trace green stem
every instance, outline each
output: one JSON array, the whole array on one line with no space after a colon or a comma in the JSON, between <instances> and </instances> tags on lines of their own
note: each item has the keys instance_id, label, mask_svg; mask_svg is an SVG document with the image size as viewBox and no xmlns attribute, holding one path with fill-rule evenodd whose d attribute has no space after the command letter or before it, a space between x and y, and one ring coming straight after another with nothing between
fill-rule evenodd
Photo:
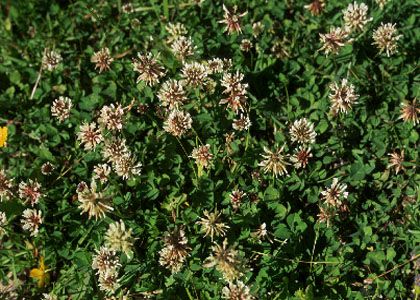
<instances>
[{"instance_id":1,"label":"green stem","mask_svg":"<svg viewBox=\"0 0 420 300\"><path fill-rule=\"evenodd\" d=\"M198 134L194 128L192 126L191 128L192 130L195 134L197 138L201 145L205 145L200 138Z\"/></svg>"},{"instance_id":2,"label":"green stem","mask_svg":"<svg viewBox=\"0 0 420 300\"><path fill-rule=\"evenodd\" d=\"M178 137L176 137L176 138L182 149L184 153L187 157L190 162L191 162L191 158L189 156L182 143ZM193 169L197 184L198 184L198 178L197 174L195 170L195 168L193 165Z\"/></svg>"},{"instance_id":3,"label":"green stem","mask_svg":"<svg viewBox=\"0 0 420 300\"><path fill-rule=\"evenodd\" d=\"M315 224L316 228L316 233L313 246L312 249L311 257L310 261L313 262L314 253L315 251L316 245L319 235L319 226L316 225L318 224ZM310 266L310 274L312 271L313 263L311 263Z\"/></svg>"}]
</instances>

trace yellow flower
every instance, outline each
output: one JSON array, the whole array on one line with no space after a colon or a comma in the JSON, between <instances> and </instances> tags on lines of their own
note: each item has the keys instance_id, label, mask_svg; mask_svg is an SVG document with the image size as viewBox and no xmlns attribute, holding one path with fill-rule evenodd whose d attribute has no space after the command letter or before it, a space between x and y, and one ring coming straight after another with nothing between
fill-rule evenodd
<instances>
[{"instance_id":1,"label":"yellow flower","mask_svg":"<svg viewBox=\"0 0 420 300\"><path fill-rule=\"evenodd\" d=\"M40 288L44 287L46 283L49 279L49 274L47 274L47 273L44 262L44 258L45 257L41 256L39 262L39 268L35 268L30 271L30 277L36 279L38 282L38 287Z\"/></svg>"},{"instance_id":2,"label":"yellow flower","mask_svg":"<svg viewBox=\"0 0 420 300\"><path fill-rule=\"evenodd\" d=\"M8 130L7 127L0 127L0 147L4 147L5 146L8 134Z\"/></svg>"}]
</instances>

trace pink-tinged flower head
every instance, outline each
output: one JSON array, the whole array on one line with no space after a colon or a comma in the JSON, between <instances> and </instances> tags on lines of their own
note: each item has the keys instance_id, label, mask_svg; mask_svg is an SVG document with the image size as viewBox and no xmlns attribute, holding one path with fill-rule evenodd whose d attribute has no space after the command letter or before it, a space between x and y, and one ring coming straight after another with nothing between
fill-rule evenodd
<instances>
[{"instance_id":1,"label":"pink-tinged flower head","mask_svg":"<svg viewBox=\"0 0 420 300\"><path fill-rule=\"evenodd\" d=\"M137 77L137 82L144 81L148 86L152 86L158 83L161 77L165 76L165 71L163 67L157 62L157 58L151 53L144 55L138 53L138 58L133 59L133 70L139 73L138 79Z\"/></svg>"},{"instance_id":2,"label":"pink-tinged flower head","mask_svg":"<svg viewBox=\"0 0 420 300\"><path fill-rule=\"evenodd\" d=\"M225 5L223 5L224 15L224 19L218 22L226 24L226 27L224 31L227 31L229 35L235 33L241 33L242 31L241 29L240 18L244 17L247 13L248 12L241 13L237 13L237 6L234 6L232 11L228 10Z\"/></svg>"},{"instance_id":3,"label":"pink-tinged flower head","mask_svg":"<svg viewBox=\"0 0 420 300\"><path fill-rule=\"evenodd\" d=\"M404 120L406 122L412 122L416 126L419 122L420 106L416 99L415 99L411 101L404 101L401 105L401 114L400 118Z\"/></svg>"},{"instance_id":4,"label":"pink-tinged flower head","mask_svg":"<svg viewBox=\"0 0 420 300\"><path fill-rule=\"evenodd\" d=\"M32 209L25 209L23 212L23 218L21 221L23 230L29 231L31 236L37 236L39 231L39 227L43 222L42 217L42 213L40 210Z\"/></svg>"},{"instance_id":5,"label":"pink-tinged flower head","mask_svg":"<svg viewBox=\"0 0 420 300\"><path fill-rule=\"evenodd\" d=\"M348 195L347 189L347 185L338 182L338 178L334 178L330 187L325 190L321 192L322 197L325 201L326 204L332 207L336 207L336 208L340 207L342 203L342 199L347 199Z\"/></svg>"},{"instance_id":6,"label":"pink-tinged flower head","mask_svg":"<svg viewBox=\"0 0 420 300\"><path fill-rule=\"evenodd\" d=\"M32 207L37 203L39 202L39 200L42 196L41 189L41 185L36 181L34 181L30 179L28 182L21 182L19 185L19 196L25 203L29 202L30 203Z\"/></svg>"},{"instance_id":7,"label":"pink-tinged flower head","mask_svg":"<svg viewBox=\"0 0 420 300\"><path fill-rule=\"evenodd\" d=\"M342 47L351 42L351 39L349 39L349 33L347 29L345 29L338 27L334 27L332 28L331 28L329 33L324 34L320 34L320 40L323 46L319 49L323 51L324 51L326 55L331 54L329 53L336 54L337 54Z\"/></svg>"},{"instance_id":8,"label":"pink-tinged flower head","mask_svg":"<svg viewBox=\"0 0 420 300\"><path fill-rule=\"evenodd\" d=\"M94 150L98 144L102 142L103 138L102 134L100 129L98 128L96 123L92 122L93 123L84 123L80 126L80 130L77 134L77 139L82 143L80 144L84 144L84 149L87 150Z\"/></svg>"}]
</instances>

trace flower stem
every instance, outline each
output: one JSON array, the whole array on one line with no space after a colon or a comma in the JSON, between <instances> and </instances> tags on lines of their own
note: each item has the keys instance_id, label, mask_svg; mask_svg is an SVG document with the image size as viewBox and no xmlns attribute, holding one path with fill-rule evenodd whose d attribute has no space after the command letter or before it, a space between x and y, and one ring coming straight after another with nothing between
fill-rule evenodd
<instances>
[{"instance_id":1,"label":"flower stem","mask_svg":"<svg viewBox=\"0 0 420 300\"><path fill-rule=\"evenodd\" d=\"M33 98L40 81L42 73L42 63L40 69L41 70L39 70L37 78L34 86L33 87L31 94L29 99L32 100Z\"/></svg>"}]
</instances>

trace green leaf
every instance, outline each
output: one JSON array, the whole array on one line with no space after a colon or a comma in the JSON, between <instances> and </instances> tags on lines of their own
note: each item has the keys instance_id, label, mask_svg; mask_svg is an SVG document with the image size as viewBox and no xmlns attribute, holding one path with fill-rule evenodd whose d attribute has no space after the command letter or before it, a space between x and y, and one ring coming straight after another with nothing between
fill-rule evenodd
<instances>
[{"instance_id":1,"label":"green leaf","mask_svg":"<svg viewBox=\"0 0 420 300\"><path fill-rule=\"evenodd\" d=\"M17 85L21 82L21 78L20 73L16 70L14 71L10 74L9 78L11 82Z\"/></svg>"},{"instance_id":2,"label":"green leaf","mask_svg":"<svg viewBox=\"0 0 420 300\"><path fill-rule=\"evenodd\" d=\"M103 89L102 94L108 96L113 99L116 99L117 88L117 84L116 86L115 82L109 82L108 86L104 91Z\"/></svg>"},{"instance_id":3,"label":"green leaf","mask_svg":"<svg viewBox=\"0 0 420 300\"><path fill-rule=\"evenodd\" d=\"M272 201L279 200L280 194L278 190L270 186L265 190L264 197L264 199L267 201Z\"/></svg>"},{"instance_id":4,"label":"green leaf","mask_svg":"<svg viewBox=\"0 0 420 300\"><path fill-rule=\"evenodd\" d=\"M328 128L328 124L329 125L327 121L325 120L321 120L318 124L316 128L315 127L315 131L319 134L320 134L324 133Z\"/></svg>"},{"instance_id":5,"label":"green leaf","mask_svg":"<svg viewBox=\"0 0 420 300\"><path fill-rule=\"evenodd\" d=\"M274 235L279 238L282 239L287 239L291 237L291 233L287 226L284 224L279 224L274 232Z\"/></svg>"},{"instance_id":6,"label":"green leaf","mask_svg":"<svg viewBox=\"0 0 420 300\"><path fill-rule=\"evenodd\" d=\"M39 146L39 148L38 153L40 158L44 160L52 162L54 161L54 157L50 150L44 145L43 144Z\"/></svg>"}]
</instances>

